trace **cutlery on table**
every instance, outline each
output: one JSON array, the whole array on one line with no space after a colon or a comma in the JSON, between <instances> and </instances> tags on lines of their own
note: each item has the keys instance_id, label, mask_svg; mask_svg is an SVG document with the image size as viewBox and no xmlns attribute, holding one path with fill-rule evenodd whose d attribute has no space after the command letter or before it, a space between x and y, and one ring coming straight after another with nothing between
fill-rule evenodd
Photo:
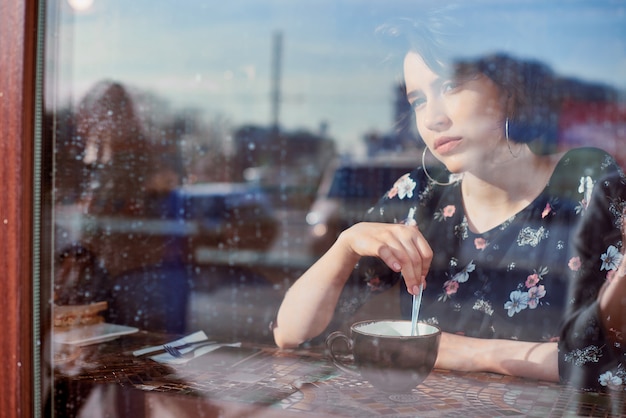
<instances>
[{"instance_id":1,"label":"cutlery on table","mask_svg":"<svg viewBox=\"0 0 626 418\"><path fill-rule=\"evenodd\" d=\"M208 338L204 331L197 331L180 339L166 343L166 344L176 346L181 346L184 344L190 344L209 343ZM159 345L155 346L147 347L137 350L133 351L132 354L137 357L142 357L146 355L153 355L160 352L164 351L163 345Z\"/></svg>"},{"instance_id":2,"label":"cutlery on table","mask_svg":"<svg viewBox=\"0 0 626 418\"><path fill-rule=\"evenodd\" d=\"M210 341L208 342L198 343L178 345L165 344L163 347L165 351L173 357L178 358L190 358L195 356L195 352L199 349L207 346L216 345L216 341ZM189 351L185 352L180 351L188 347L193 347L193 349Z\"/></svg>"}]
</instances>

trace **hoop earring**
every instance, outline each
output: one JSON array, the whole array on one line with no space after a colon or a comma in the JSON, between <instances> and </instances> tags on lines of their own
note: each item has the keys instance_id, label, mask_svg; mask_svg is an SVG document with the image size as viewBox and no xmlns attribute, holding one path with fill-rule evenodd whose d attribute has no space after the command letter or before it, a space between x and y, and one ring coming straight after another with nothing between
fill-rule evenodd
<instances>
[{"instance_id":1,"label":"hoop earring","mask_svg":"<svg viewBox=\"0 0 626 418\"><path fill-rule=\"evenodd\" d=\"M509 118L507 117L505 121L505 136L508 148L510 153L513 157L514 158L518 158L521 152L521 151L516 154L513 153L510 142L509 131Z\"/></svg>"},{"instance_id":2,"label":"hoop earring","mask_svg":"<svg viewBox=\"0 0 626 418\"><path fill-rule=\"evenodd\" d=\"M428 172L426 168L425 160L425 156L428 149L429 149L426 145L424 149L422 156L422 168L425 174L429 180L435 184L442 186L447 186L452 184L456 182L458 180L451 180L445 183L439 181L433 178Z\"/></svg>"}]
</instances>

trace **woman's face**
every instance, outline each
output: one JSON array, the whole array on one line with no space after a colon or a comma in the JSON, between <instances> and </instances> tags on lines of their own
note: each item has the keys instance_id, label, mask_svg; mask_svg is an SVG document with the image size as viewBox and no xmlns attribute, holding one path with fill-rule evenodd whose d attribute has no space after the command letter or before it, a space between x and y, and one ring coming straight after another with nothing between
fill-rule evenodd
<instances>
[{"instance_id":1,"label":"woman's face","mask_svg":"<svg viewBox=\"0 0 626 418\"><path fill-rule=\"evenodd\" d=\"M436 158L442 161L450 171L456 173L483 169L487 166L486 162L502 160L498 156L508 150L504 136L505 102L499 88L487 77L481 74L462 80L443 77L433 72L417 53L411 52L405 56L404 69L407 97L414 112L419 133Z\"/></svg>"}]
</instances>

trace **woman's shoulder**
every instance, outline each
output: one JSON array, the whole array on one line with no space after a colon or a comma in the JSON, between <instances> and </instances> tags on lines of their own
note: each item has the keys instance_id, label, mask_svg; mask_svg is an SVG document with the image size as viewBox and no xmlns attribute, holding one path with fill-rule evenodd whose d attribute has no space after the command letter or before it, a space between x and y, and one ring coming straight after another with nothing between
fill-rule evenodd
<instances>
[{"instance_id":1,"label":"woman's shoulder","mask_svg":"<svg viewBox=\"0 0 626 418\"><path fill-rule=\"evenodd\" d=\"M572 148L561 154L557 166L557 170L564 170L570 172L576 171L591 173L590 170L606 170L611 171L618 168L615 159L607 152L599 148L593 147L581 147L579 148Z\"/></svg>"},{"instance_id":2,"label":"woman's shoulder","mask_svg":"<svg viewBox=\"0 0 626 418\"><path fill-rule=\"evenodd\" d=\"M399 177L382 197L378 201L373 207L369 209L363 220L378 222L390 222L395 223L404 221L409 217L420 217L422 212L428 212L431 204L441 198L442 194L449 189L454 187L456 183L445 186L438 185L430 179L433 174L429 174L420 166L412 170ZM446 176L443 172L442 176Z\"/></svg>"},{"instance_id":3,"label":"woman's shoulder","mask_svg":"<svg viewBox=\"0 0 626 418\"><path fill-rule=\"evenodd\" d=\"M552 185L562 184L565 182L574 182L577 184L583 179L589 178L592 182L611 174L622 171L613 157L607 152L601 149L593 147L572 148L557 156L558 160L551 181Z\"/></svg>"}]
</instances>

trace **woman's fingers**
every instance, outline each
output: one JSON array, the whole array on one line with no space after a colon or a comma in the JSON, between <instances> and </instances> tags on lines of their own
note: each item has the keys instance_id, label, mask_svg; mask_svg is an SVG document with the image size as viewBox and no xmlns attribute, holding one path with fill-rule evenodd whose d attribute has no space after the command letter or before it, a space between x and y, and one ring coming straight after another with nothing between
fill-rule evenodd
<instances>
[{"instance_id":1,"label":"woman's fingers","mask_svg":"<svg viewBox=\"0 0 626 418\"><path fill-rule=\"evenodd\" d=\"M425 278L430 266L433 255L432 250L417 226L397 224L361 223L347 230L343 237L354 252L360 256L375 256L380 258L388 267L397 272L401 272L410 293L417 294L420 285L425 285Z\"/></svg>"},{"instance_id":2,"label":"woman's fingers","mask_svg":"<svg viewBox=\"0 0 626 418\"><path fill-rule=\"evenodd\" d=\"M407 226L404 227L410 230L410 235L407 240L403 240L404 250L400 255L408 257L406 260L402 259L401 263L403 267L402 272L409 293L418 295L420 286L426 286L425 278L430 268L433 256L433 252L428 243L422 235L417 226Z\"/></svg>"},{"instance_id":3,"label":"woman's fingers","mask_svg":"<svg viewBox=\"0 0 626 418\"><path fill-rule=\"evenodd\" d=\"M433 257L433 252L428 242L422 237L422 239L418 239L416 242L419 252L421 256L421 271L419 272L419 276L420 282L415 289L411 288L411 293L416 294L419 292L419 285L423 285L424 289L426 287L426 283L425 279L427 275L431 265Z\"/></svg>"}]
</instances>

